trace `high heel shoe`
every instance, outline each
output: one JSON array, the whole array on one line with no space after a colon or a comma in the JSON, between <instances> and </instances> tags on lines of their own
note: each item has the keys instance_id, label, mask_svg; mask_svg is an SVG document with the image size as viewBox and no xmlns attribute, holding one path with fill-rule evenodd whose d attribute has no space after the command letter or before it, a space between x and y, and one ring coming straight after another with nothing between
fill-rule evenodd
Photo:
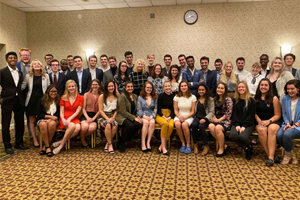
<instances>
[{"instance_id":1,"label":"high heel shoe","mask_svg":"<svg viewBox=\"0 0 300 200\"><path fill-rule=\"evenodd\" d=\"M158 148L157 147L157 152L160 154L163 152Z\"/></svg>"},{"instance_id":2,"label":"high heel shoe","mask_svg":"<svg viewBox=\"0 0 300 200\"><path fill-rule=\"evenodd\" d=\"M285 152L284 158L283 159L281 163L283 165L289 164L292 158L292 156L291 152Z\"/></svg>"},{"instance_id":3,"label":"high heel shoe","mask_svg":"<svg viewBox=\"0 0 300 200\"><path fill-rule=\"evenodd\" d=\"M292 163L293 165L297 165L298 163L297 156L296 158L296 154L292 149L291 153L292 157Z\"/></svg>"},{"instance_id":4,"label":"high heel shoe","mask_svg":"<svg viewBox=\"0 0 300 200\"><path fill-rule=\"evenodd\" d=\"M147 148L143 150L142 148L142 151L143 153L147 153L148 152Z\"/></svg>"},{"instance_id":5,"label":"high heel shoe","mask_svg":"<svg viewBox=\"0 0 300 200\"><path fill-rule=\"evenodd\" d=\"M217 152L216 157L224 157L222 156L226 155L226 150L224 149L223 153L219 154Z\"/></svg>"},{"instance_id":6,"label":"high heel shoe","mask_svg":"<svg viewBox=\"0 0 300 200\"><path fill-rule=\"evenodd\" d=\"M168 156L171 154L167 151L161 154Z\"/></svg>"}]
</instances>

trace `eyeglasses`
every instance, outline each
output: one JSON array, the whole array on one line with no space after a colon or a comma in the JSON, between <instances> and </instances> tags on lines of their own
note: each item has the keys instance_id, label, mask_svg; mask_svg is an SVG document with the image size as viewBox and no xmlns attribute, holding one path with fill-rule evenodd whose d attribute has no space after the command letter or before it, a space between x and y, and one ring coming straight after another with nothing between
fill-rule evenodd
<instances>
[{"instance_id":1,"label":"eyeglasses","mask_svg":"<svg viewBox=\"0 0 300 200\"><path fill-rule=\"evenodd\" d=\"M53 64L50 66L60 66L57 64Z\"/></svg>"},{"instance_id":2,"label":"eyeglasses","mask_svg":"<svg viewBox=\"0 0 300 200\"><path fill-rule=\"evenodd\" d=\"M30 54L25 54L27 55L20 55L23 57L30 57Z\"/></svg>"}]
</instances>

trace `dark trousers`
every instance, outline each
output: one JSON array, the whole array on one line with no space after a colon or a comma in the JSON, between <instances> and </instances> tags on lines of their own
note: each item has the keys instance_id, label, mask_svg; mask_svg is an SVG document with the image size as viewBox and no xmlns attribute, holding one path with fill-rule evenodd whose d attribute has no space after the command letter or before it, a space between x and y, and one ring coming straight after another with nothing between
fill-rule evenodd
<instances>
[{"instance_id":1,"label":"dark trousers","mask_svg":"<svg viewBox=\"0 0 300 200\"><path fill-rule=\"evenodd\" d=\"M127 119L126 118L123 122L123 125L122 123L121 128L123 128L122 137L123 141L125 142L132 139L132 136L138 131L142 128L142 124L141 124L138 122L134 120L135 121L131 121Z\"/></svg>"},{"instance_id":2,"label":"dark trousers","mask_svg":"<svg viewBox=\"0 0 300 200\"><path fill-rule=\"evenodd\" d=\"M24 108L20 103L18 97L16 97L10 102L5 102L1 105L2 111L2 132L3 142L6 149L8 148L12 148L12 146L10 142L11 138L10 135L10 131L9 129L11 120L12 112L14 112L14 118L16 126L15 125L16 130L15 139L15 145L19 145L23 144L24 126Z\"/></svg>"},{"instance_id":3,"label":"dark trousers","mask_svg":"<svg viewBox=\"0 0 300 200\"><path fill-rule=\"evenodd\" d=\"M198 129L199 129L200 135L203 141L203 145L205 146L208 145L207 134L205 130L206 126L207 128L209 124L210 123L206 120L203 124L199 123L200 120L201 119L196 117L193 121L192 124L192 131L193 143L196 144L197 142L198 133Z\"/></svg>"},{"instance_id":4,"label":"dark trousers","mask_svg":"<svg viewBox=\"0 0 300 200\"><path fill-rule=\"evenodd\" d=\"M250 146L250 142L249 138L252 133L254 128L253 126L247 127L245 128L244 132L240 133L237 132L236 127L237 126L232 125L230 133L230 138L237 144L244 149Z\"/></svg>"}]
</instances>

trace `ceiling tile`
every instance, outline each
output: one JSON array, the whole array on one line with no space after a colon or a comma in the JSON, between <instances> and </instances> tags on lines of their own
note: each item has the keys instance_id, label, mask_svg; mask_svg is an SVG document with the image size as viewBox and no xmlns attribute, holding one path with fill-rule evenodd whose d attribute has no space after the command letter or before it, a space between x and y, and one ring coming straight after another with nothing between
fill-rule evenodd
<instances>
[{"instance_id":1,"label":"ceiling tile","mask_svg":"<svg viewBox=\"0 0 300 200\"><path fill-rule=\"evenodd\" d=\"M129 7L127 3L111 3L107 4L104 4L104 6L106 6L108 8L122 8Z\"/></svg>"},{"instance_id":2,"label":"ceiling tile","mask_svg":"<svg viewBox=\"0 0 300 200\"><path fill-rule=\"evenodd\" d=\"M202 3L225 3L228 1L226 0L202 0Z\"/></svg>"},{"instance_id":3,"label":"ceiling tile","mask_svg":"<svg viewBox=\"0 0 300 200\"><path fill-rule=\"evenodd\" d=\"M153 6L157 6L168 5L176 5L176 0L152 0L152 2Z\"/></svg>"},{"instance_id":4,"label":"ceiling tile","mask_svg":"<svg viewBox=\"0 0 300 200\"><path fill-rule=\"evenodd\" d=\"M125 1L123 0L99 0L101 3L105 4L118 3L125 3Z\"/></svg>"},{"instance_id":5,"label":"ceiling tile","mask_svg":"<svg viewBox=\"0 0 300 200\"><path fill-rule=\"evenodd\" d=\"M11 1L3 1L1 2L10 6L18 8L23 7L33 7L25 3L19 1L15 1L13 0Z\"/></svg>"},{"instance_id":6,"label":"ceiling tile","mask_svg":"<svg viewBox=\"0 0 300 200\"><path fill-rule=\"evenodd\" d=\"M64 10L58 7L37 7L43 10L44 11L61 11Z\"/></svg>"},{"instance_id":7,"label":"ceiling tile","mask_svg":"<svg viewBox=\"0 0 300 200\"><path fill-rule=\"evenodd\" d=\"M68 11L75 10L84 10L84 8L80 6L60 6L61 9L64 10Z\"/></svg>"},{"instance_id":8,"label":"ceiling tile","mask_svg":"<svg viewBox=\"0 0 300 200\"><path fill-rule=\"evenodd\" d=\"M90 0L86 1L80 0L71 0L74 2L79 5L95 5L100 3L100 1L98 0Z\"/></svg>"},{"instance_id":9,"label":"ceiling tile","mask_svg":"<svg viewBox=\"0 0 300 200\"><path fill-rule=\"evenodd\" d=\"M68 6L77 5L77 4L70 0L44 0L50 3L55 6Z\"/></svg>"},{"instance_id":10,"label":"ceiling tile","mask_svg":"<svg viewBox=\"0 0 300 200\"><path fill-rule=\"evenodd\" d=\"M27 12L37 12L44 11L36 7L31 7L29 8L17 8L20 10Z\"/></svg>"},{"instance_id":11,"label":"ceiling tile","mask_svg":"<svg viewBox=\"0 0 300 200\"><path fill-rule=\"evenodd\" d=\"M139 7L152 6L152 4L149 0L149 2L128 2L127 4L131 7Z\"/></svg>"},{"instance_id":12,"label":"ceiling tile","mask_svg":"<svg viewBox=\"0 0 300 200\"><path fill-rule=\"evenodd\" d=\"M106 7L102 4L98 3L100 4L90 5L81 5L81 7L83 7L85 9L106 9Z\"/></svg>"},{"instance_id":13,"label":"ceiling tile","mask_svg":"<svg viewBox=\"0 0 300 200\"><path fill-rule=\"evenodd\" d=\"M203 1L201 0L177 0L177 4L179 5L180 4L199 4Z\"/></svg>"},{"instance_id":14,"label":"ceiling tile","mask_svg":"<svg viewBox=\"0 0 300 200\"><path fill-rule=\"evenodd\" d=\"M26 3L32 6L37 7L52 6L53 6L53 5L45 1L41 0L22 0L22 2Z\"/></svg>"}]
</instances>

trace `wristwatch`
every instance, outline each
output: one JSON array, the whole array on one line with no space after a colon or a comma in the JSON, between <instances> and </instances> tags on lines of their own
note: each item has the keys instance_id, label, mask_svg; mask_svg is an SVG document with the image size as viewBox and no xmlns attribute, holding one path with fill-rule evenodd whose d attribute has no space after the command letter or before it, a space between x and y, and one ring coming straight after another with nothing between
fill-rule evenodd
<instances>
[{"instance_id":1,"label":"wristwatch","mask_svg":"<svg viewBox=\"0 0 300 200\"><path fill-rule=\"evenodd\" d=\"M270 119L270 121L269 119L270 123L274 122Z\"/></svg>"}]
</instances>

